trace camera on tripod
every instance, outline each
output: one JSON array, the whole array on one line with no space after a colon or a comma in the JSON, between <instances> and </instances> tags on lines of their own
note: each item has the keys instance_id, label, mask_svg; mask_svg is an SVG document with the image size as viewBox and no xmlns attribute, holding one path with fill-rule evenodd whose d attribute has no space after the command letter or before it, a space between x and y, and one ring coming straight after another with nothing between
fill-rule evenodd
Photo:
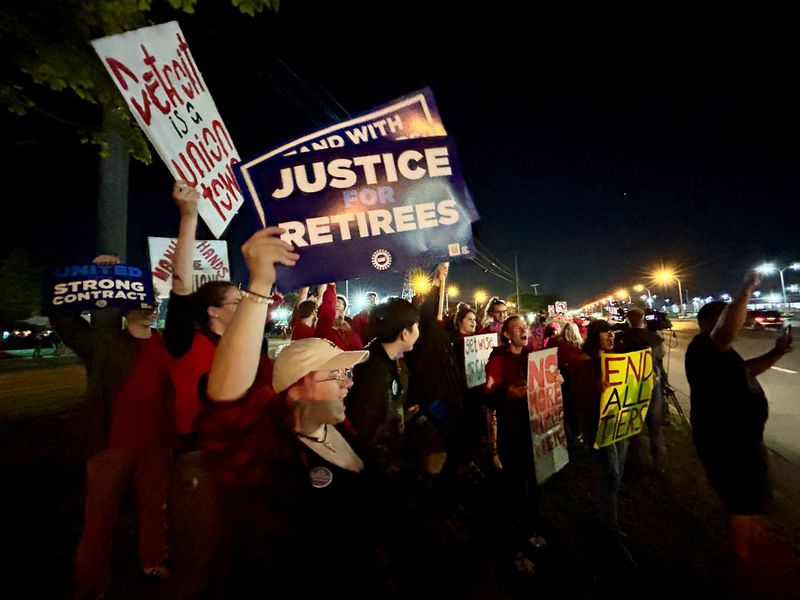
<instances>
[{"instance_id":1,"label":"camera on tripod","mask_svg":"<svg viewBox=\"0 0 800 600\"><path fill-rule=\"evenodd\" d=\"M662 311L657 311L652 309L648 309L645 314L645 323L647 328L651 331L659 331L672 328L672 324L666 313Z\"/></svg>"}]
</instances>

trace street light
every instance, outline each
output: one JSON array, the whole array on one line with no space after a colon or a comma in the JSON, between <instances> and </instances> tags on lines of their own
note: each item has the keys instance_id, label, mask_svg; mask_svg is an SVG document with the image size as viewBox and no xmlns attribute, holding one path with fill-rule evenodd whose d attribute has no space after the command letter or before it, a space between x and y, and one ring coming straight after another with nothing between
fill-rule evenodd
<instances>
[{"instance_id":1,"label":"street light","mask_svg":"<svg viewBox=\"0 0 800 600\"><path fill-rule=\"evenodd\" d=\"M627 297L628 298L628 302L630 305L631 301L631 297L626 289L621 289L616 292L617 299L618 297L621 301L622 300Z\"/></svg>"},{"instance_id":2,"label":"street light","mask_svg":"<svg viewBox=\"0 0 800 600\"><path fill-rule=\"evenodd\" d=\"M765 263L758 267L757 271L763 274L768 274L775 271L779 271L783 300L785 306L787 303L786 291L783 273L786 269L800 270L800 262L795 262L780 268L771 263Z\"/></svg>"},{"instance_id":3,"label":"street light","mask_svg":"<svg viewBox=\"0 0 800 600\"><path fill-rule=\"evenodd\" d=\"M481 290L477 290L474 294L475 304L475 310L478 311L480 303L486 300L487 296L486 292Z\"/></svg>"},{"instance_id":4,"label":"street light","mask_svg":"<svg viewBox=\"0 0 800 600\"><path fill-rule=\"evenodd\" d=\"M677 282L679 294L679 314L683 314L683 299L682 292L681 283L679 279L674 273L666 271L662 271L656 275L657 279L661 280L665 285L671 280L673 279Z\"/></svg>"}]
</instances>

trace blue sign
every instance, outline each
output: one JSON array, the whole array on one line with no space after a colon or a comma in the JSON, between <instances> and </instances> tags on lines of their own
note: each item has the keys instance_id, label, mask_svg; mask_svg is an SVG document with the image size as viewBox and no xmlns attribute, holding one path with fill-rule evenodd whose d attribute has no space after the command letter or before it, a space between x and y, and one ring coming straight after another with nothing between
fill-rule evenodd
<instances>
[{"instance_id":1,"label":"blue sign","mask_svg":"<svg viewBox=\"0 0 800 600\"><path fill-rule=\"evenodd\" d=\"M432 91L427 87L401 97L358 116L297 138L258 156L237 164L234 168L239 186L246 200L263 226L268 224L263 206L266 200L255 182L256 177L251 175L251 171L257 173L265 167L264 163L276 158L290 155L351 146L368 145L382 141L446 135Z\"/></svg>"},{"instance_id":2,"label":"blue sign","mask_svg":"<svg viewBox=\"0 0 800 600\"><path fill-rule=\"evenodd\" d=\"M268 222L286 229L281 238L292 244L300 255L297 265L291 269L278 265L276 286L283 293L308 285L370 275L388 270L401 272L416 266L466 257L471 254L471 224L478 216L462 177L454 143L448 136L371 143L276 158L250 167L249 176L262 201Z\"/></svg>"},{"instance_id":3,"label":"blue sign","mask_svg":"<svg viewBox=\"0 0 800 600\"><path fill-rule=\"evenodd\" d=\"M86 265L72 265L56 269L52 273L48 284L44 310L45 314L58 314L73 313L97 308L112 307L124 309L146 309L155 306L151 275L149 270L126 264L107 265L90 264Z\"/></svg>"}]
</instances>

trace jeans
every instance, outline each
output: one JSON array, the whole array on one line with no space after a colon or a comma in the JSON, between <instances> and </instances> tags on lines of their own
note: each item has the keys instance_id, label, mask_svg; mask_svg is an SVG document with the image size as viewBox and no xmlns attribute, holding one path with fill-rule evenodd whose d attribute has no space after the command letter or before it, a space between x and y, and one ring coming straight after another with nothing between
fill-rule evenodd
<instances>
[{"instance_id":1,"label":"jeans","mask_svg":"<svg viewBox=\"0 0 800 600\"><path fill-rule=\"evenodd\" d=\"M595 451L598 463L598 482L597 497L599 514L605 527L613 532L617 532L619 528L617 495L625 464L629 440L625 439Z\"/></svg>"}]
</instances>

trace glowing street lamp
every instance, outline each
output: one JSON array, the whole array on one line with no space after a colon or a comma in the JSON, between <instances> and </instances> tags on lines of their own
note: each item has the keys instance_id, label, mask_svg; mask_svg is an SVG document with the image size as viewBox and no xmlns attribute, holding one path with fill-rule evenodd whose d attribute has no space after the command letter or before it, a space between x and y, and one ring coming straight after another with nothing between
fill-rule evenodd
<instances>
[{"instance_id":1,"label":"glowing street lamp","mask_svg":"<svg viewBox=\"0 0 800 600\"><path fill-rule=\"evenodd\" d=\"M664 270L656 274L656 279L661 281L666 286L668 282L674 279L677 282L679 294L679 311L681 315L683 312L683 300L681 284L679 279L673 272Z\"/></svg>"},{"instance_id":2,"label":"glowing street lamp","mask_svg":"<svg viewBox=\"0 0 800 600\"><path fill-rule=\"evenodd\" d=\"M479 308L480 303L484 302L487 298L487 293L482 290L478 290L474 292L475 306L476 312Z\"/></svg>"},{"instance_id":3,"label":"glowing street lamp","mask_svg":"<svg viewBox=\"0 0 800 600\"><path fill-rule=\"evenodd\" d=\"M795 262L780 268L771 263L765 263L758 267L757 271L763 274L769 274L775 271L778 271L780 277L783 299L783 303L787 304L786 290L783 272L787 269L800 270L800 262Z\"/></svg>"},{"instance_id":4,"label":"glowing street lamp","mask_svg":"<svg viewBox=\"0 0 800 600\"><path fill-rule=\"evenodd\" d=\"M625 299L627 296L627 300L630 305L631 301L631 297L626 289L621 289L616 292L617 299L618 298L621 300Z\"/></svg>"},{"instance_id":5,"label":"glowing street lamp","mask_svg":"<svg viewBox=\"0 0 800 600\"><path fill-rule=\"evenodd\" d=\"M453 297L457 297L460 291L458 287L454 285L452 285L447 288L447 292L448 296Z\"/></svg>"}]
</instances>

